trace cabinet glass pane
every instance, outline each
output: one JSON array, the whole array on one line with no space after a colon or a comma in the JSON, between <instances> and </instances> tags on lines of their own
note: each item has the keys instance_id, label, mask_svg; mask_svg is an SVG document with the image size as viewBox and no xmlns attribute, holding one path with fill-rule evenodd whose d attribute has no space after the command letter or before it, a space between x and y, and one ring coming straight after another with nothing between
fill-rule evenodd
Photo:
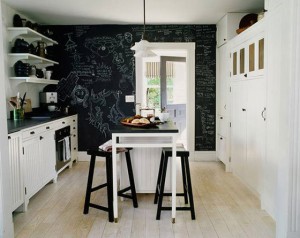
<instances>
[{"instance_id":1,"label":"cabinet glass pane","mask_svg":"<svg viewBox=\"0 0 300 238\"><path fill-rule=\"evenodd\" d=\"M264 69L264 39L260 39L262 40L259 40L259 66L258 64L259 69Z\"/></svg>"},{"instance_id":2,"label":"cabinet glass pane","mask_svg":"<svg viewBox=\"0 0 300 238\"><path fill-rule=\"evenodd\" d=\"M233 55L233 75L237 75L237 52L234 52Z\"/></svg>"},{"instance_id":3,"label":"cabinet glass pane","mask_svg":"<svg viewBox=\"0 0 300 238\"><path fill-rule=\"evenodd\" d=\"M240 51L240 71L241 75L243 73L245 73L245 50L243 47Z\"/></svg>"},{"instance_id":4,"label":"cabinet glass pane","mask_svg":"<svg viewBox=\"0 0 300 238\"><path fill-rule=\"evenodd\" d=\"M249 72L251 72L255 70L255 45L254 43L250 45L249 46Z\"/></svg>"}]
</instances>

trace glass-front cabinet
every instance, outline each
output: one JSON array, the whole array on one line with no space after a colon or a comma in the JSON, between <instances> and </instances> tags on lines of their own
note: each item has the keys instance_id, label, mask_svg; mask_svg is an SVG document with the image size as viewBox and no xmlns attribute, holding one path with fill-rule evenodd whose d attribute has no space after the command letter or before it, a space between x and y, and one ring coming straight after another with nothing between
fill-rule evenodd
<instances>
[{"instance_id":1,"label":"glass-front cabinet","mask_svg":"<svg viewBox=\"0 0 300 238\"><path fill-rule=\"evenodd\" d=\"M256 35L256 37L246 41L240 44L232 50L230 55L231 59L231 79L236 80L242 80L263 75L264 73L264 67L265 63L264 50L265 49L264 44L264 34L263 33Z\"/></svg>"}]
</instances>

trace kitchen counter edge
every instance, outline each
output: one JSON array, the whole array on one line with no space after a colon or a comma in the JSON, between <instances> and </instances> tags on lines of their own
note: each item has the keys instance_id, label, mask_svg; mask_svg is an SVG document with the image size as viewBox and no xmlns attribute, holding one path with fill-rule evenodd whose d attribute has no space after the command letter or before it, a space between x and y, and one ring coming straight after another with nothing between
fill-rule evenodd
<instances>
[{"instance_id":1,"label":"kitchen counter edge","mask_svg":"<svg viewBox=\"0 0 300 238\"><path fill-rule=\"evenodd\" d=\"M8 119L7 121L8 133L9 134L11 134L31 127L40 125L57 120L69 117L78 114L76 113L71 113L67 115L63 115L53 118L49 118L33 119L15 120Z\"/></svg>"}]
</instances>

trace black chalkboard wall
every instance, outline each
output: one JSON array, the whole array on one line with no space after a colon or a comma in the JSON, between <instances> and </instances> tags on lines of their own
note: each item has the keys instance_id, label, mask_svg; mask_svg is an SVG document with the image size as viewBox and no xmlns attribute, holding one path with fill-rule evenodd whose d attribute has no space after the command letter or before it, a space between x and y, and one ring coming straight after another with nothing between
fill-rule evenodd
<instances>
[{"instance_id":1,"label":"black chalkboard wall","mask_svg":"<svg viewBox=\"0 0 300 238\"><path fill-rule=\"evenodd\" d=\"M134 115L135 111L133 103L125 103L125 95L135 94L135 60L130 47L141 39L143 25L73 25L71 26L46 26L54 33L51 37L60 43L53 48L55 58L60 64L54 67L53 77L60 80L57 89L60 103L64 105L71 105L78 113L79 150L84 151L91 146L97 146L111 138L110 126L118 123L122 117ZM196 98L195 151L215 151L215 95L216 55L215 51L216 45L216 25L146 25L147 39L151 42L196 42Z\"/></svg>"}]
</instances>

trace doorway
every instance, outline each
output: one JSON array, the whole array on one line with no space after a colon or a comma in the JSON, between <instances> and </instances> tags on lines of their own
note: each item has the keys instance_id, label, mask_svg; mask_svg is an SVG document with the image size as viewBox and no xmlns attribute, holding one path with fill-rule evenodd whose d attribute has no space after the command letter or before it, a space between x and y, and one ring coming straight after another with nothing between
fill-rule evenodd
<instances>
[{"instance_id":1,"label":"doorway","mask_svg":"<svg viewBox=\"0 0 300 238\"><path fill-rule=\"evenodd\" d=\"M136 104L140 106L145 106L147 102L147 98L145 84L145 62L151 60L163 62L162 69L165 65L165 74L167 70L166 66L168 62L172 62L175 68L183 68L184 75L181 75L181 80L185 83L183 88L178 84L179 78L177 80L174 84L172 89L168 88L166 76L162 75L161 79L166 81L162 89L165 93L160 100L163 103L158 107L165 107L169 111L173 121L177 123L177 126L181 132L182 136L178 142L183 143L190 152L190 158L194 159L195 123L195 43L151 43L151 50L158 56L149 58L136 58ZM176 94L175 96L176 100L172 103L168 103L168 96L167 91L169 90ZM178 121L174 120L174 116L176 116Z\"/></svg>"}]
</instances>

